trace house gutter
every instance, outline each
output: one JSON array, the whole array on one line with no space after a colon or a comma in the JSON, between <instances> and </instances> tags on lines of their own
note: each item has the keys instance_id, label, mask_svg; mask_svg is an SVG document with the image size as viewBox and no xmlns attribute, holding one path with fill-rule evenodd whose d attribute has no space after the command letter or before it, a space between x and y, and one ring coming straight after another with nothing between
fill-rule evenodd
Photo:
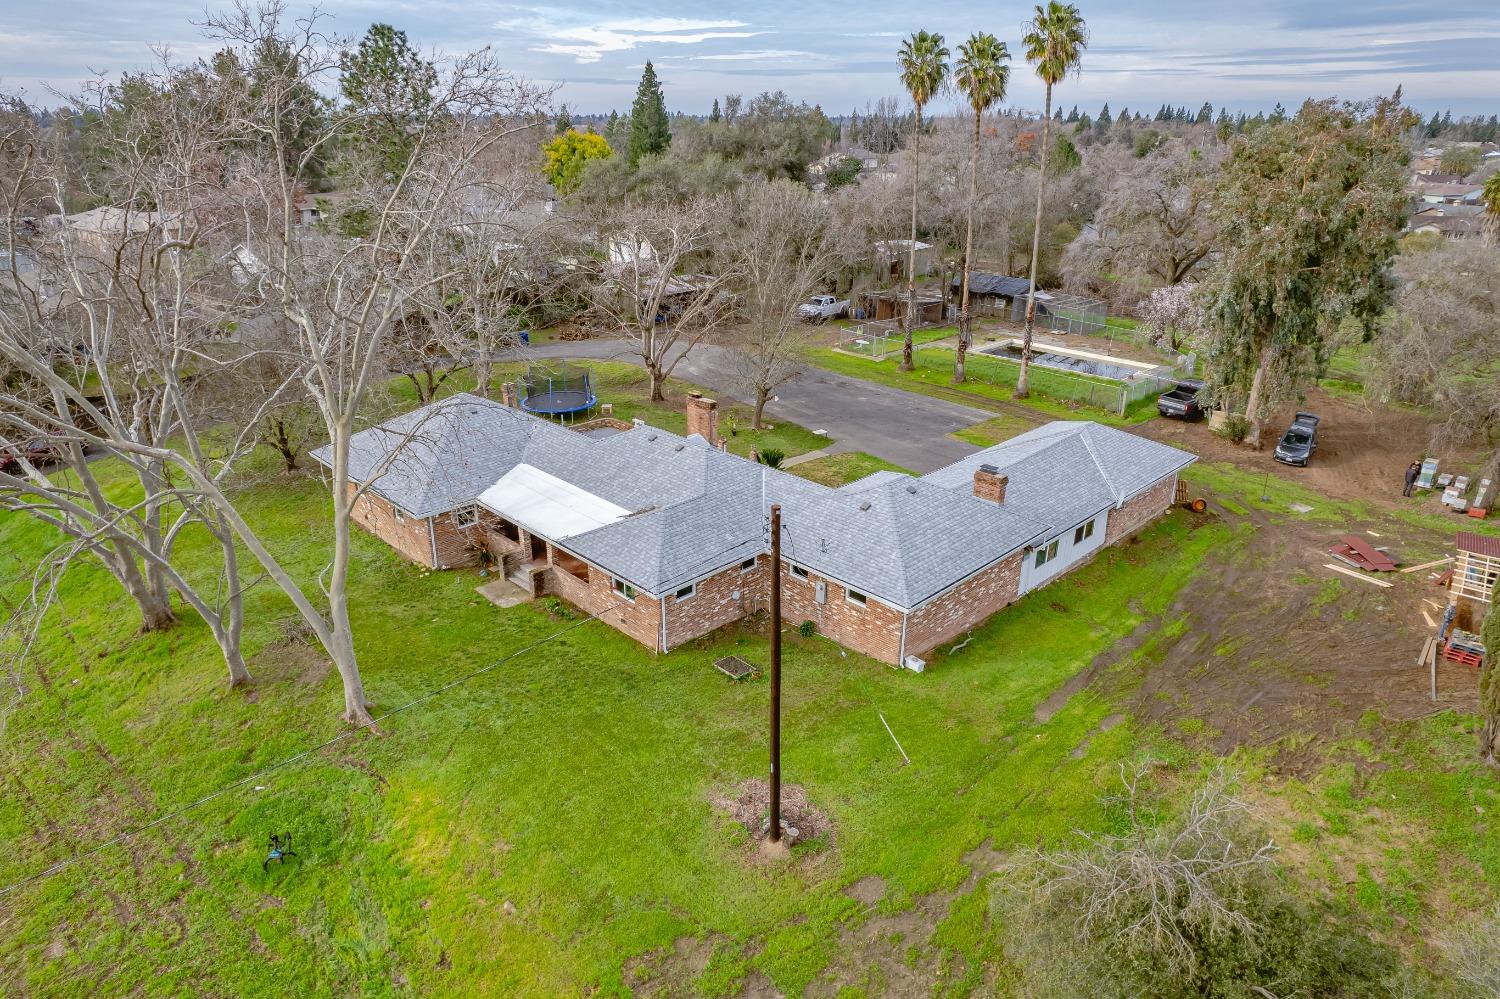
<instances>
[{"instance_id":1,"label":"house gutter","mask_svg":"<svg viewBox=\"0 0 1500 999\"><path fill-rule=\"evenodd\" d=\"M909 612L903 612L899 644L898 649L898 667L903 667L906 660L905 650L907 642L907 629L909 617Z\"/></svg>"},{"instance_id":2,"label":"house gutter","mask_svg":"<svg viewBox=\"0 0 1500 999\"><path fill-rule=\"evenodd\" d=\"M431 552L431 565L434 570L440 569L438 562L438 551L435 534L435 515L427 518L429 530L429 537Z\"/></svg>"},{"instance_id":3,"label":"house gutter","mask_svg":"<svg viewBox=\"0 0 1500 999\"><path fill-rule=\"evenodd\" d=\"M666 602L664 597L658 600L660 615L660 623L659 627L660 631L659 644L661 653L664 654L669 651L667 639L667 625Z\"/></svg>"}]
</instances>

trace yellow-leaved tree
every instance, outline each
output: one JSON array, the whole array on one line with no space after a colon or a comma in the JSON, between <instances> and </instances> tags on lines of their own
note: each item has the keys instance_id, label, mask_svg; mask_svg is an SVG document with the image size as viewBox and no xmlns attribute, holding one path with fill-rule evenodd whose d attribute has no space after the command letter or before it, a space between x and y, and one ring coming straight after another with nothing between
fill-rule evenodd
<instances>
[{"instance_id":1,"label":"yellow-leaved tree","mask_svg":"<svg viewBox=\"0 0 1500 999\"><path fill-rule=\"evenodd\" d=\"M576 189L581 180L587 163L592 160L608 158L613 152L608 142L600 134L569 129L546 144L543 148L546 162L543 173L559 194L566 195Z\"/></svg>"}]
</instances>

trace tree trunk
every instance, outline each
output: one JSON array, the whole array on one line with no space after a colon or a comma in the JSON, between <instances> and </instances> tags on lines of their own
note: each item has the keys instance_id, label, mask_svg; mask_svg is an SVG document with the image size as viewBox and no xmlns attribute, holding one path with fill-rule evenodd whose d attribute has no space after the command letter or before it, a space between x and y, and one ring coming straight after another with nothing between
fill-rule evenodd
<instances>
[{"instance_id":1,"label":"tree trunk","mask_svg":"<svg viewBox=\"0 0 1500 999\"><path fill-rule=\"evenodd\" d=\"M140 630L144 633L169 629L178 622L172 609L169 596L163 597L151 588L142 574L133 554L122 544L114 543L114 573L137 605L141 618Z\"/></svg>"},{"instance_id":2,"label":"tree trunk","mask_svg":"<svg viewBox=\"0 0 1500 999\"><path fill-rule=\"evenodd\" d=\"M1040 233L1042 221L1047 165L1050 144L1051 106L1052 85L1048 83L1045 88L1045 97L1041 155L1034 220L1034 227L1030 261L1028 298L1024 324L1021 368L1014 397L1025 398L1029 395L1029 372L1036 305L1036 285L1038 272Z\"/></svg>"},{"instance_id":3,"label":"tree trunk","mask_svg":"<svg viewBox=\"0 0 1500 999\"><path fill-rule=\"evenodd\" d=\"M649 399L654 402L665 402L664 385L666 378L660 364L649 361L646 366L648 371L650 390Z\"/></svg>"},{"instance_id":4,"label":"tree trunk","mask_svg":"<svg viewBox=\"0 0 1500 999\"><path fill-rule=\"evenodd\" d=\"M977 185L977 171L979 147L981 134L981 114L976 109L971 156L968 201L966 208L966 226L960 307L958 320L959 340L956 356L953 383L964 383L966 354L972 341L972 320L970 312L970 284L972 268L973 236L973 214Z\"/></svg>"},{"instance_id":5,"label":"tree trunk","mask_svg":"<svg viewBox=\"0 0 1500 999\"><path fill-rule=\"evenodd\" d=\"M1269 346L1261 349L1260 357L1252 381L1246 408L1246 417L1248 428L1243 443L1252 448L1259 449L1261 445L1262 421L1261 407L1264 390L1264 382L1270 365L1271 353Z\"/></svg>"},{"instance_id":6,"label":"tree trunk","mask_svg":"<svg viewBox=\"0 0 1500 999\"><path fill-rule=\"evenodd\" d=\"M225 607L220 617L216 635L229 671L229 683L231 688L248 684L252 678L243 657L241 644L244 616L244 604L234 535L227 522L220 516L218 530L224 555L224 569L230 588Z\"/></svg>"},{"instance_id":7,"label":"tree trunk","mask_svg":"<svg viewBox=\"0 0 1500 999\"><path fill-rule=\"evenodd\" d=\"M908 264L906 269L907 297L905 313L902 321L903 337L903 356L899 371L910 371L914 368L912 332L915 306L915 272L918 206L918 183L920 160L920 143L922 128L922 104L916 103L916 127L913 137L913 168L909 250Z\"/></svg>"},{"instance_id":8,"label":"tree trunk","mask_svg":"<svg viewBox=\"0 0 1500 999\"><path fill-rule=\"evenodd\" d=\"M757 386L752 421L752 428L756 430L763 430L763 412L769 398L769 390Z\"/></svg>"},{"instance_id":9,"label":"tree trunk","mask_svg":"<svg viewBox=\"0 0 1500 999\"><path fill-rule=\"evenodd\" d=\"M354 650L352 629L349 617L347 587L351 548L351 503L347 488L349 439L352 435L352 427L343 426L334 437L334 554L328 577L329 622L331 630L326 646L342 681L345 698L344 720L354 725L368 726L373 724Z\"/></svg>"}]
</instances>

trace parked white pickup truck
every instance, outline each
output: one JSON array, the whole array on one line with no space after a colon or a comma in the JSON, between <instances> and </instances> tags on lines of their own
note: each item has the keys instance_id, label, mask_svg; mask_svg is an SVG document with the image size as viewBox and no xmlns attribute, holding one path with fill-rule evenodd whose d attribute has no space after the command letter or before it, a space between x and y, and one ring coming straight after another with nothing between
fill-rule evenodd
<instances>
[{"instance_id":1,"label":"parked white pickup truck","mask_svg":"<svg viewBox=\"0 0 1500 999\"><path fill-rule=\"evenodd\" d=\"M810 322L820 322L845 316L848 312L850 304L848 300L838 300L834 295L816 295L798 307L798 315L802 320Z\"/></svg>"}]
</instances>

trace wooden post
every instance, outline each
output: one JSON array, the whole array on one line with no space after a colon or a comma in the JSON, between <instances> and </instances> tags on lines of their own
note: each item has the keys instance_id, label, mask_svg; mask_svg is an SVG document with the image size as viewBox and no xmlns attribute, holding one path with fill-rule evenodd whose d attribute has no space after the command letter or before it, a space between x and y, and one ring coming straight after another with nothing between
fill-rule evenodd
<instances>
[{"instance_id":1,"label":"wooden post","mask_svg":"<svg viewBox=\"0 0 1500 999\"><path fill-rule=\"evenodd\" d=\"M770 765L769 800L769 841L778 844L781 839L780 795L781 791L780 746L781 646L781 568L780 549L781 509L779 504L773 504L770 509L771 556L770 593L771 616L770 657Z\"/></svg>"}]
</instances>

